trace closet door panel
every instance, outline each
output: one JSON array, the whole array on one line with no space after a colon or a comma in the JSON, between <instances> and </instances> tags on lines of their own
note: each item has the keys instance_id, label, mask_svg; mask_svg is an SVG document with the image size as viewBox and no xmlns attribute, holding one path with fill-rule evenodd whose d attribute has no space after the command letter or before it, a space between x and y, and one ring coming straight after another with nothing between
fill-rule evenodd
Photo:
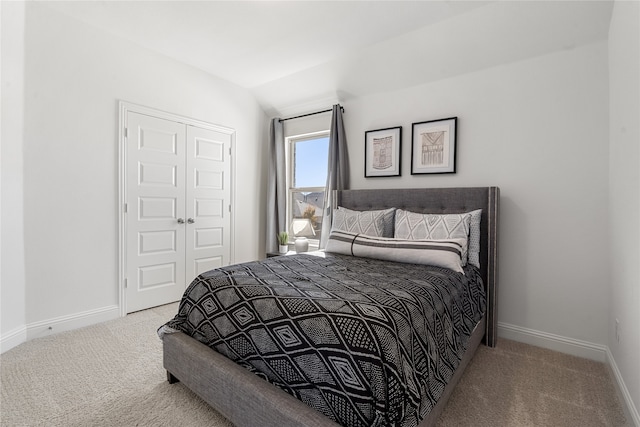
<instances>
[{"instance_id":1,"label":"closet door panel","mask_svg":"<svg viewBox=\"0 0 640 427\"><path fill-rule=\"evenodd\" d=\"M231 195L230 156L231 134L191 126L187 126L187 144L186 157L187 181L186 194L187 204L186 208L187 222L186 247L187 280L189 281L204 271L229 264L230 256L230 213Z\"/></svg>"},{"instance_id":2,"label":"closet door panel","mask_svg":"<svg viewBox=\"0 0 640 427\"><path fill-rule=\"evenodd\" d=\"M126 145L126 173L127 185L126 204L127 208L126 217L127 254L126 265L126 293L127 313L179 300L185 289L185 225L177 221L185 216L186 133L184 124L136 113L129 112L127 118L128 123Z\"/></svg>"}]
</instances>

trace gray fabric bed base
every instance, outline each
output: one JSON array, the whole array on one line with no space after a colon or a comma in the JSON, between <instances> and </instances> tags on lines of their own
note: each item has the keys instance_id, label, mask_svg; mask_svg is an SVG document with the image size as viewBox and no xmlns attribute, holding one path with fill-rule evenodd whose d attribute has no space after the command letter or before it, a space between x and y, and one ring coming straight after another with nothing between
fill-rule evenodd
<instances>
[{"instance_id":1,"label":"gray fabric bed base","mask_svg":"<svg viewBox=\"0 0 640 427\"><path fill-rule=\"evenodd\" d=\"M203 344L181 332L166 334L163 340L164 364L170 382L179 381L217 410L237 427L341 427L337 423L285 392L240 366ZM435 407L418 427L429 427L434 425L442 412L452 392L481 342L485 331L485 317L483 317L474 330L462 360Z\"/></svg>"}]
</instances>

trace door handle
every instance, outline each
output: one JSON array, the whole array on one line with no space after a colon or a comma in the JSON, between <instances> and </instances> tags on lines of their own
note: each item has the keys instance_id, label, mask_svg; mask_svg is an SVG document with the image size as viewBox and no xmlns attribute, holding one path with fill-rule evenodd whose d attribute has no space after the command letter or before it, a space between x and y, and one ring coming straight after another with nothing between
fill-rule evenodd
<instances>
[{"instance_id":1,"label":"door handle","mask_svg":"<svg viewBox=\"0 0 640 427\"><path fill-rule=\"evenodd\" d=\"M184 224L185 222L183 218L178 218L177 221L179 224Z\"/></svg>"},{"instance_id":2,"label":"door handle","mask_svg":"<svg viewBox=\"0 0 640 427\"><path fill-rule=\"evenodd\" d=\"M188 224L192 224L196 222L195 221L193 218L188 218L187 221Z\"/></svg>"}]
</instances>

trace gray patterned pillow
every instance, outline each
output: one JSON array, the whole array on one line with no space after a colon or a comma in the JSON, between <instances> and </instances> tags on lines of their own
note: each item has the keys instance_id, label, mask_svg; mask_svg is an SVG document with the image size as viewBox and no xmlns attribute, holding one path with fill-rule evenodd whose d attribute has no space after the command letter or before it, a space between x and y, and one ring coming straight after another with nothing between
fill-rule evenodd
<instances>
[{"instance_id":1,"label":"gray patterned pillow","mask_svg":"<svg viewBox=\"0 0 640 427\"><path fill-rule=\"evenodd\" d=\"M359 211L352 210L342 207L338 207L333 214L332 230L337 230L377 237L393 237L393 233L395 208L383 210Z\"/></svg>"},{"instance_id":2,"label":"gray patterned pillow","mask_svg":"<svg viewBox=\"0 0 640 427\"><path fill-rule=\"evenodd\" d=\"M469 233L471 217L470 213L456 214L423 214L397 209L395 216L395 226L394 237L400 239L420 240L431 239L464 239L466 242L469 237ZM464 266L467 262L467 254L468 248L466 244L463 249L462 260Z\"/></svg>"},{"instance_id":3,"label":"gray patterned pillow","mask_svg":"<svg viewBox=\"0 0 640 427\"><path fill-rule=\"evenodd\" d=\"M471 211L467 213L470 215L470 229L469 233L468 254L468 263L480 269L479 252L480 254L480 225L481 219L482 209Z\"/></svg>"}]
</instances>

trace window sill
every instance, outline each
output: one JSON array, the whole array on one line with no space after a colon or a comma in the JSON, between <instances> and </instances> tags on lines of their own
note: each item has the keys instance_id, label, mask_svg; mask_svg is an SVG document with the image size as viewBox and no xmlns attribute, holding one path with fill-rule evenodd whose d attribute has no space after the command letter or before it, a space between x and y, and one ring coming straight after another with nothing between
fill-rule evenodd
<instances>
[{"instance_id":1,"label":"window sill","mask_svg":"<svg viewBox=\"0 0 640 427\"><path fill-rule=\"evenodd\" d=\"M278 252L267 252L266 255L267 258L275 257L280 256L286 256L296 254L296 251L294 250L289 250L289 251L283 254Z\"/></svg>"}]
</instances>

